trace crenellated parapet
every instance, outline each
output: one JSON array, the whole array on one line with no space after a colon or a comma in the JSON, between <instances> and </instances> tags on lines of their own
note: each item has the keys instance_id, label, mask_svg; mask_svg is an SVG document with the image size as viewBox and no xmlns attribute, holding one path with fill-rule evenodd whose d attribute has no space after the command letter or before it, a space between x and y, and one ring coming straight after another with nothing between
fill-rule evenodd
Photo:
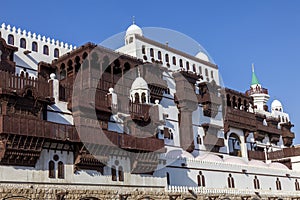
<instances>
[{"instance_id":1,"label":"crenellated parapet","mask_svg":"<svg viewBox=\"0 0 300 200\"><path fill-rule=\"evenodd\" d=\"M68 52L74 49L76 49L76 46L48 37L35 33L33 33L24 29L18 28L14 27L16 26L7 25L3 23L0 28L0 33L1 37L5 39L8 44L18 47L20 47L20 49L24 49L26 51L30 51L35 52L46 55L47 56L55 58ZM48 53L45 52L46 48L48 49Z\"/></svg>"}]
</instances>

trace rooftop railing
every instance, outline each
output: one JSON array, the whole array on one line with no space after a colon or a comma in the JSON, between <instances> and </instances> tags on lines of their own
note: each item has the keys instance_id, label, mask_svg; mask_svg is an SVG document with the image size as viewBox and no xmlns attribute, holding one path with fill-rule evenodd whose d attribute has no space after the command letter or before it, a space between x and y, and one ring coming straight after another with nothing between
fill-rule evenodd
<instances>
[{"instance_id":1,"label":"rooftop railing","mask_svg":"<svg viewBox=\"0 0 300 200\"><path fill-rule=\"evenodd\" d=\"M23 94L25 91L25 89L29 88L33 89L32 93L37 97L49 97L50 95L50 88L48 83L47 80L31 77L26 73L22 72L20 75L4 71L0 71L0 85L1 93L12 93Z\"/></svg>"}]
</instances>

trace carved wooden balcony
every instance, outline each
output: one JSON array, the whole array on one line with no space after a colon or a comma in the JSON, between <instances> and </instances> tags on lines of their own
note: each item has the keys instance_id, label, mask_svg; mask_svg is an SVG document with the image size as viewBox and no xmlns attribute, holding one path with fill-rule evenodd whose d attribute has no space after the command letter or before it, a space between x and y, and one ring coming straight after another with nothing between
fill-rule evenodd
<instances>
[{"instance_id":1,"label":"carved wooden balcony","mask_svg":"<svg viewBox=\"0 0 300 200\"><path fill-rule=\"evenodd\" d=\"M7 116L0 115L0 134L9 134L29 136L43 138L51 139L55 140L64 141L69 140L67 141L80 142L78 135L74 126L70 125L59 124L57 123L41 120L27 118L16 116Z\"/></svg>"},{"instance_id":2,"label":"carved wooden balcony","mask_svg":"<svg viewBox=\"0 0 300 200\"><path fill-rule=\"evenodd\" d=\"M225 121L229 126L243 129L251 131L255 131L256 129L256 121L255 114L253 113L247 112L243 110L236 109L229 107L227 107L226 112Z\"/></svg>"},{"instance_id":3,"label":"carved wooden balcony","mask_svg":"<svg viewBox=\"0 0 300 200\"><path fill-rule=\"evenodd\" d=\"M279 151L268 152L268 159L272 160L275 159L280 159L285 157L286 156L284 151L282 150L277 150Z\"/></svg>"},{"instance_id":4,"label":"carved wooden balcony","mask_svg":"<svg viewBox=\"0 0 300 200\"><path fill-rule=\"evenodd\" d=\"M300 156L300 147L288 147L290 148L285 148L281 150L277 151L271 152L268 153L268 158L272 160L272 159L276 160L284 158L296 156Z\"/></svg>"},{"instance_id":5,"label":"carved wooden balcony","mask_svg":"<svg viewBox=\"0 0 300 200\"><path fill-rule=\"evenodd\" d=\"M276 135L281 135L282 131L276 127L274 127L270 125L266 126L261 123L257 123L257 130L263 132Z\"/></svg>"},{"instance_id":6,"label":"carved wooden balcony","mask_svg":"<svg viewBox=\"0 0 300 200\"><path fill-rule=\"evenodd\" d=\"M266 160L265 156L265 152L261 151L249 151L248 149L248 156L249 160L253 160L252 159L256 160L260 160L264 161Z\"/></svg>"},{"instance_id":7,"label":"carved wooden balcony","mask_svg":"<svg viewBox=\"0 0 300 200\"><path fill-rule=\"evenodd\" d=\"M121 134L120 147L124 149L139 150L150 152L164 152L164 140L158 139L154 137L140 138L125 134Z\"/></svg>"},{"instance_id":8,"label":"carved wooden balcony","mask_svg":"<svg viewBox=\"0 0 300 200\"><path fill-rule=\"evenodd\" d=\"M21 73L20 75L4 71L0 71L0 93L3 94L16 94L22 96L26 95L29 89L31 94L31 95L37 98L45 98L50 96L50 88L48 83L46 80L37 78L30 77L29 78L28 73Z\"/></svg>"},{"instance_id":9,"label":"carved wooden balcony","mask_svg":"<svg viewBox=\"0 0 300 200\"><path fill-rule=\"evenodd\" d=\"M150 113L149 112L152 105L147 104L133 103L131 102L129 105L129 112L131 116L131 119L135 120L139 120L148 121L150 117Z\"/></svg>"}]
</instances>

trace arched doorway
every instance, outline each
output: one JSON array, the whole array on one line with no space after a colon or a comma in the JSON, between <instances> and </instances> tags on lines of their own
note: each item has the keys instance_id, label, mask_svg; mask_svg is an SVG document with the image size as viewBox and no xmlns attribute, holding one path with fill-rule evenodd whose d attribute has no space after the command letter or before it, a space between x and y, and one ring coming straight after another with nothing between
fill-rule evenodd
<instances>
[{"instance_id":1,"label":"arched doorway","mask_svg":"<svg viewBox=\"0 0 300 200\"><path fill-rule=\"evenodd\" d=\"M241 147L241 141L238 135L234 133L231 133L229 136L228 141L229 155L236 156L242 157L240 156L242 156Z\"/></svg>"}]
</instances>

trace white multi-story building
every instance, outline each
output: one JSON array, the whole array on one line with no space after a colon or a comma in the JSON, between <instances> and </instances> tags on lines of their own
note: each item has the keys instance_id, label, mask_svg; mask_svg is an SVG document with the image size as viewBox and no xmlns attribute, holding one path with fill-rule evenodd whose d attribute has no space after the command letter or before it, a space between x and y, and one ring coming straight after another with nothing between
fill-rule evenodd
<instances>
[{"instance_id":1,"label":"white multi-story building","mask_svg":"<svg viewBox=\"0 0 300 200\"><path fill-rule=\"evenodd\" d=\"M121 199L131 198L135 190L165 192L174 199L176 195L188 194L195 198L202 195L212 198L224 196L230 197L281 198L300 198L300 170L299 166L300 148L293 145L294 134L291 130L292 125L288 114L284 112L282 104L276 99L271 104L271 109L267 107L269 98L268 90L262 87L253 70L251 88L244 93L222 87L218 69L204 50L192 55L144 36L141 28L134 23L127 29L123 46L113 51L90 43L77 48L61 42L3 24L0 30L1 35L0 46L1 54L0 73L1 83L0 154L1 188L6 184L19 187L60 188L70 192L50 193L61 199L75 198L71 192L84 187L90 195L82 194L80 199L100 199L99 190L118 189ZM27 196L21 192L22 199Z\"/></svg>"}]
</instances>

